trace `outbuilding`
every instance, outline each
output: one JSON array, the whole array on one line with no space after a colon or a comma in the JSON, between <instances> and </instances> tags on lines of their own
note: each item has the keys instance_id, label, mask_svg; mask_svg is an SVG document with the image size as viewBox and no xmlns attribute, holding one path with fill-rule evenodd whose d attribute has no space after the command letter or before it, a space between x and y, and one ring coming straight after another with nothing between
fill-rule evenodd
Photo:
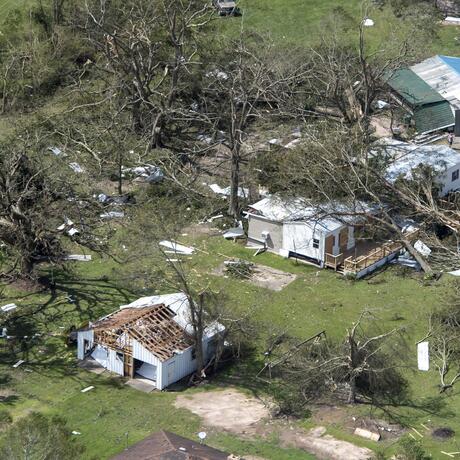
<instances>
[{"instance_id":1,"label":"outbuilding","mask_svg":"<svg viewBox=\"0 0 460 460\"><path fill-rule=\"evenodd\" d=\"M161 390L194 372L197 368L193 336L193 329L190 317L190 305L187 296L183 293L143 297L127 305L89 325L87 329L78 331L78 359L82 360L90 356L106 369L120 375L132 378L141 377L154 381L157 389ZM216 322L205 328L203 335L203 351L206 363L214 356L218 336L225 328Z\"/></svg>"}]
</instances>

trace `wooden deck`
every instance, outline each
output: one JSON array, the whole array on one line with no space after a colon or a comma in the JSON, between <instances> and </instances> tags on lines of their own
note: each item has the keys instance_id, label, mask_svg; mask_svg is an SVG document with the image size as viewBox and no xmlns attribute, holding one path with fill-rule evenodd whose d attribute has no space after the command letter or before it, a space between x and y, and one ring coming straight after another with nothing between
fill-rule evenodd
<instances>
[{"instance_id":1,"label":"wooden deck","mask_svg":"<svg viewBox=\"0 0 460 460\"><path fill-rule=\"evenodd\" d=\"M325 266L344 273L358 273L379 261L400 251L405 246L400 242L389 241L384 243L378 243L370 241L359 241L355 247L336 256L329 254L325 254ZM417 236L418 232L414 231L406 235L407 240L412 240Z\"/></svg>"}]
</instances>

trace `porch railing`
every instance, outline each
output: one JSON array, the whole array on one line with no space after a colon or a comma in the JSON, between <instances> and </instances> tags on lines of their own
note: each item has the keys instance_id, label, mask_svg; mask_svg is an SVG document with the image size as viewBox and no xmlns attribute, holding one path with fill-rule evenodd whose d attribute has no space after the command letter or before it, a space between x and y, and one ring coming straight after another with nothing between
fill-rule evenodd
<instances>
[{"instance_id":1,"label":"porch railing","mask_svg":"<svg viewBox=\"0 0 460 460\"><path fill-rule=\"evenodd\" d=\"M370 251L368 254L355 258L351 256L344 260L344 272L357 273L379 261L403 249L404 245L403 243L390 241ZM414 239L418 234L418 230L415 230L405 235L405 238L410 241Z\"/></svg>"},{"instance_id":2,"label":"porch railing","mask_svg":"<svg viewBox=\"0 0 460 460\"><path fill-rule=\"evenodd\" d=\"M325 255L325 266L331 268L332 268L336 271L344 262L344 254L342 253L335 256L331 254L327 253Z\"/></svg>"}]
</instances>

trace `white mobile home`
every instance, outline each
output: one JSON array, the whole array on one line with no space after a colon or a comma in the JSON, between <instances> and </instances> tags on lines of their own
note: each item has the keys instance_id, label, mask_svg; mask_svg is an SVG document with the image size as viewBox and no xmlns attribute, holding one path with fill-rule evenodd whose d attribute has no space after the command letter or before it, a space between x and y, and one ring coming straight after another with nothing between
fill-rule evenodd
<instances>
[{"instance_id":1,"label":"white mobile home","mask_svg":"<svg viewBox=\"0 0 460 460\"><path fill-rule=\"evenodd\" d=\"M392 183L401 178L411 181L414 177L414 171L421 166L431 167L435 173L440 196L444 196L451 192L460 190L460 154L454 150L445 145L425 145L421 146L389 139L385 139L375 148L374 155L382 155L388 164L386 172L386 179Z\"/></svg>"},{"instance_id":2,"label":"white mobile home","mask_svg":"<svg viewBox=\"0 0 460 460\"><path fill-rule=\"evenodd\" d=\"M78 359L83 360L89 356L110 371L131 378L138 376L154 381L157 389L161 390L196 371L195 351L193 345L193 330L190 319L190 307L186 294L180 293L140 298L129 304L89 325L87 329L78 331ZM206 328L203 335L203 350L206 363L214 355L217 336L224 328L220 323L214 323Z\"/></svg>"},{"instance_id":3,"label":"white mobile home","mask_svg":"<svg viewBox=\"0 0 460 460\"><path fill-rule=\"evenodd\" d=\"M353 206L335 205L335 213L341 214L340 220L333 216L332 210L329 216L326 210L318 208L301 199L286 200L276 196L272 196L263 199L249 207L248 216L248 240L250 244L261 245L268 250L287 257L297 257L317 264L321 266L327 265L337 269L338 258L355 247L355 226L364 221L362 214L369 213L370 209L362 203L357 203Z\"/></svg>"}]
</instances>

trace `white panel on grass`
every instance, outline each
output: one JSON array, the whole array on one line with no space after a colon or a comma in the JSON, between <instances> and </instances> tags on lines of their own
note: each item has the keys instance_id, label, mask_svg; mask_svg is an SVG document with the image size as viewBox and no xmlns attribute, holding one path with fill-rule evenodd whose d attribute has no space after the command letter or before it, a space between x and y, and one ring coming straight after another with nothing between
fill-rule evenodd
<instances>
[{"instance_id":1,"label":"white panel on grass","mask_svg":"<svg viewBox=\"0 0 460 460\"><path fill-rule=\"evenodd\" d=\"M428 371L429 369L429 343L425 341L426 342L421 342L417 344L417 353L418 365L418 369L422 371Z\"/></svg>"}]
</instances>

